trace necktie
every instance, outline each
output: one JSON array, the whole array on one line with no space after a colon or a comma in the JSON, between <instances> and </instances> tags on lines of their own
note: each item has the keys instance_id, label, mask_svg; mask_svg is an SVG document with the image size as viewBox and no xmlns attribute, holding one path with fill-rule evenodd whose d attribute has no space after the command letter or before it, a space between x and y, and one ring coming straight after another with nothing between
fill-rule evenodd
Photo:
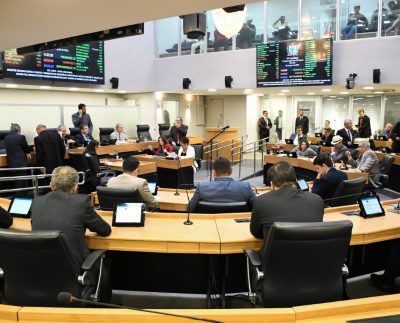
<instances>
[{"instance_id":1,"label":"necktie","mask_svg":"<svg viewBox=\"0 0 400 323\"><path fill-rule=\"evenodd\" d=\"M359 130L363 129L362 128L362 125L363 119L361 116L359 119Z\"/></svg>"},{"instance_id":2,"label":"necktie","mask_svg":"<svg viewBox=\"0 0 400 323\"><path fill-rule=\"evenodd\" d=\"M119 141L121 141L121 134L119 132L118 137L119 135Z\"/></svg>"},{"instance_id":3,"label":"necktie","mask_svg":"<svg viewBox=\"0 0 400 323\"><path fill-rule=\"evenodd\" d=\"M347 129L349 140L352 141L352 139L351 132L348 130Z\"/></svg>"}]
</instances>

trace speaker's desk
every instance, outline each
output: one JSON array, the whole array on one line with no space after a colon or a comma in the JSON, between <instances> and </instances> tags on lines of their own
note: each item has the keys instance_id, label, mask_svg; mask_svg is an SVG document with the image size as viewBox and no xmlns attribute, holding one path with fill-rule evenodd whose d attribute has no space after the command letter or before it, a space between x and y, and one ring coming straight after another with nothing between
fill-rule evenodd
<instances>
[{"instance_id":1,"label":"speaker's desk","mask_svg":"<svg viewBox=\"0 0 400 323\"><path fill-rule=\"evenodd\" d=\"M156 163L155 162L147 161L142 161L139 166L138 173L138 175L143 175L147 174L156 173L157 171ZM122 171L122 167L123 161L122 159L100 159L100 163L115 171Z\"/></svg>"},{"instance_id":2,"label":"speaker's desk","mask_svg":"<svg viewBox=\"0 0 400 323\"><path fill-rule=\"evenodd\" d=\"M134 142L130 142L122 143L114 145L100 146L96 148L96 152L98 156L103 155L131 152L149 149L149 145L155 148L159 145L158 141L135 142L133 141ZM84 147L78 147L80 148L68 149L67 151L75 152L79 153L83 153L85 149Z\"/></svg>"}]
</instances>

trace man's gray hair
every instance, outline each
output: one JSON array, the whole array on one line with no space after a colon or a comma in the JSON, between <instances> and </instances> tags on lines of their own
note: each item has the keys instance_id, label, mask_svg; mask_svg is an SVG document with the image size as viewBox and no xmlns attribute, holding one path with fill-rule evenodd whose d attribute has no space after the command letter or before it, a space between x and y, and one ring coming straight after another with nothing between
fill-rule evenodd
<instances>
[{"instance_id":1,"label":"man's gray hair","mask_svg":"<svg viewBox=\"0 0 400 323\"><path fill-rule=\"evenodd\" d=\"M61 131L62 128L68 129L67 128L65 125L62 124L57 127L57 131Z\"/></svg>"},{"instance_id":2,"label":"man's gray hair","mask_svg":"<svg viewBox=\"0 0 400 323\"><path fill-rule=\"evenodd\" d=\"M371 146L370 145L369 142L361 142L357 145L360 147L363 147L367 149Z\"/></svg>"},{"instance_id":3,"label":"man's gray hair","mask_svg":"<svg viewBox=\"0 0 400 323\"><path fill-rule=\"evenodd\" d=\"M21 128L19 124L13 123L12 123L10 127L10 131L12 132L19 133L21 132Z\"/></svg>"},{"instance_id":4,"label":"man's gray hair","mask_svg":"<svg viewBox=\"0 0 400 323\"><path fill-rule=\"evenodd\" d=\"M352 123L352 119L348 118L344 120L344 125L346 125L350 123Z\"/></svg>"},{"instance_id":5,"label":"man's gray hair","mask_svg":"<svg viewBox=\"0 0 400 323\"><path fill-rule=\"evenodd\" d=\"M76 170L73 168L69 166L61 166L54 169L52 174L50 186L53 191L57 191L70 192L73 187L77 185L79 180L79 176Z\"/></svg>"},{"instance_id":6,"label":"man's gray hair","mask_svg":"<svg viewBox=\"0 0 400 323\"><path fill-rule=\"evenodd\" d=\"M124 125L122 123L118 123L115 125L115 129L118 129L116 128L120 127Z\"/></svg>"}]
</instances>

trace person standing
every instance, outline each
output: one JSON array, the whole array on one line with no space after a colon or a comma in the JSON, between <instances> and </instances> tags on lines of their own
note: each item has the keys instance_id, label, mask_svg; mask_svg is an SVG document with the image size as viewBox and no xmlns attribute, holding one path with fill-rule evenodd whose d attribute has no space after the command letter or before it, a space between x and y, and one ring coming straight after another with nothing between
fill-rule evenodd
<instances>
[{"instance_id":1,"label":"person standing","mask_svg":"<svg viewBox=\"0 0 400 323\"><path fill-rule=\"evenodd\" d=\"M353 121L350 119L345 119L344 122L344 128L341 129L337 131L337 135L341 137L345 146L349 148L352 148L353 144L353 140L358 137L357 131L353 130Z\"/></svg>"},{"instance_id":2,"label":"person standing","mask_svg":"<svg viewBox=\"0 0 400 323\"><path fill-rule=\"evenodd\" d=\"M274 123L277 135L279 140L281 141L282 139L282 135L283 121L282 110L279 110L278 112L278 116L275 118Z\"/></svg>"},{"instance_id":3,"label":"person standing","mask_svg":"<svg viewBox=\"0 0 400 323\"><path fill-rule=\"evenodd\" d=\"M37 166L42 166L46 168L46 173L51 174L56 167L63 165L64 158L65 154L65 146L64 142L58 133L52 131L48 131L45 125L39 124L36 129L38 136L34 138L34 142L36 151L36 156Z\"/></svg>"},{"instance_id":4,"label":"person standing","mask_svg":"<svg viewBox=\"0 0 400 323\"><path fill-rule=\"evenodd\" d=\"M299 127L300 126L302 128L303 134L307 135L309 131L309 121L308 117L304 116L304 110L301 105L301 107L299 110L299 115L296 119L295 124L295 128Z\"/></svg>"},{"instance_id":5,"label":"person standing","mask_svg":"<svg viewBox=\"0 0 400 323\"><path fill-rule=\"evenodd\" d=\"M180 142L182 138L186 137L188 130L188 126L183 124L183 120L182 117L177 117L175 121L175 125L170 128L170 137L172 141L172 145L175 146L180 145Z\"/></svg>"},{"instance_id":6,"label":"person standing","mask_svg":"<svg viewBox=\"0 0 400 323\"><path fill-rule=\"evenodd\" d=\"M269 117L268 119L268 111L264 110L261 117L259 118L258 123L259 136L260 140L264 139L264 141L260 141L259 144L259 150L262 150L263 144L269 142L270 130L272 126L272 122L271 121Z\"/></svg>"},{"instance_id":7,"label":"person standing","mask_svg":"<svg viewBox=\"0 0 400 323\"><path fill-rule=\"evenodd\" d=\"M363 110L362 108L358 110L359 119L358 117L358 123L356 126L358 129L359 137L362 138L368 138L371 136L372 132L371 133L370 119L366 114L365 116L364 108Z\"/></svg>"},{"instance_id":8,"label":"person standing","mask_svg":"<svg viewBox=\"0 0 400 323\"><path fill-rule=\"evenodd\" d=\"M392 151L395 153L400 153L400 121L398 122L397 122L391 132L392 146Z\"/></svg>"},{"instance_id":9,"label":"person standing","mask_svg":"<svg viewBox=\"0 0 400 323\"><path fill-rule=\"evenodd\" d=\"M74 127L79 128L83 125L87 125L89 128L90 135L93 131L93 126L90 115L86 112L86 105L82 103L81 102L78 106L78 112L72 114L72 122L74 126Z\"/></svg>"}]
</instances>

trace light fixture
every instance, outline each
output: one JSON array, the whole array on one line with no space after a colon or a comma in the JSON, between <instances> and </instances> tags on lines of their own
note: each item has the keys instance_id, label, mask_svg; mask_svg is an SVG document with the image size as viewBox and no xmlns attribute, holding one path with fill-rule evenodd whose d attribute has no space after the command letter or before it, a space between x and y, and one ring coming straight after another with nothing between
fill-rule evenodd
<instances>
[{"instance_id":1,"label":"light fixture","mask_svg":"<svg viewBox=\"0 0 400 323\"><path fill-rule=\"evenodd\" d=\"M287 94L283 92L281 92L277 94L280 96L285 96Z\"/></svg>"},{"instance_id":2,"label":"light fixture","mask_svg":"<svg viewBox=\"0 0 400 323\"><path fill-rule=\"evenodd\" d=\"M282 89L281 92L285 93L289 93L291 91L287 89Z\"/></svg>"},{"instance_id":3,"label":"light fixture","mask_svg":"<svg viewBox=\"0 0 400 323\"><path fill-rule=\"evenodd\" d=\"M95 89L95 92L104 92L104 89Z\"/></svg>"},{"instance_id":4,"label":"light fixture","mask_svg":"<svg viewBox=\"0 0 400 323\"><path fill-rule=\"evenodd\" d=\"M348 92L346 92L344 91L339 93L342 95L346 95L350 93Z\"/></svg>"},{"instance_id":5,"label":"light fixture","mask_svg":"<svg viewBox=\"0 0 400 323\"><path fill-rule=\"evenodd\" d=\"M385 92L381 91L374 91L375 94L382 94Z\"/></svg>"},{"instance_id":6,"label":"light fixture","mask_svg":"<svg viewBox=\"0 0 400 323\"><path fill-rule=\"evenodd\" d=\"M323 92L331 92L331 89L327 88L320 90Z\"/></svg>"},{"instance_id":7,"label":"light fixture","mask_svg":"<svg viewBox=\"0 0 400 323\"><path fill-rule=\"evenodd\" d=\"M155 92L155 99L159 101L162 100L163 96L163 93L161 92Z\"/></svg>"},{"instance_id":8,"label":"light fixture","mask_svg":"<svg viewBox=\"0 0 400 323\"><path fill-rule=\"evenodd\" d=\"M6 84L6 87L9 88L17 88L18 86L18 84Z\"/></svg>"},{"instance_id":9,"label":"light fixture","mask_svg":"<svg viewBox=\"0 0 400 323\"><path fill-rule=\"evenodd\" d=\"M214 89L208 89L208 92L216 92L218 90Z\"/></svg>"},{"instance_id":10,"label":"light fixture","mask_svg":"<svg viewBox=\"0 0 400 323\"><path fill-rule=\"evenodd\" d=\"M40 86L40 89L44 90L52 88L49 86Z\"/></svg>"},{"instance_id":11,"label":"light fixture","mask_svg":"<svg viewBox=\"0 0 400 323\"><path fill-rule=\"evenodd\" d=\"M72 87L68 89L71 91L79 91L79 88L75 87Z\"/></svg>"},{"instance_id":12,"label":"light fixture","mask_svg":"<svg viewBox=\"0 0 400 323\"><path fill-rule=\"evenodd\" d=\"M249 94L253 92L253 89L245 89L244 92L244 94Z\"/></svg>"},{"instance_id":13,"label":"light fixture","mask_svg":"<svg viewBox=\"0 0 400 323\"><path fill-rule=\"evenodd\" d=\"M364 89L362 90L372 90L375 88L372 86L366 86L362 88Z\"/></svg>"},{"instance_id":14,"label":"light fixture","mask_svg":"<svg viewBox=\"0 0 400 323\"><path fill-rule=\"evenodd\" d=\"M117 93L124 94L128 92L124 90L120 90L121 91L117 91L119 92Z\"/></svg>"},{"instance_id":15,"label":"light fixture","mask_svg":"<svg viewBox=\"0 0 400 323\"><path fill-rule=\"evenodd\" d=\"M243 11L237 11L229 13L225 11L225 10L221 8L212 10L212 15L214 22L215 26L219 33L220 33L229 39L240 31L243 25L247 10L245 6Z\"/></svg>"},{"instance_id":16,"label":"light fixture","mask_svg":"<svg viewBox=\"0 0 400 323\"><path fill-rule=\"evenodd\" d=\"M315 95L315 92L308 92L307 95L311 95L309 96L314 95Z\"/></svg>"},{"instance_id":17,"label":"light fixture","mask_svg":"<svg viewBox=\"0 0 400 323\"><path fill-rule=\"evenodd\" d=\"M190 103L192 100L193 99L192 94L186 94L185 97L186 101Z\"/></svg>"}]
</instances>

